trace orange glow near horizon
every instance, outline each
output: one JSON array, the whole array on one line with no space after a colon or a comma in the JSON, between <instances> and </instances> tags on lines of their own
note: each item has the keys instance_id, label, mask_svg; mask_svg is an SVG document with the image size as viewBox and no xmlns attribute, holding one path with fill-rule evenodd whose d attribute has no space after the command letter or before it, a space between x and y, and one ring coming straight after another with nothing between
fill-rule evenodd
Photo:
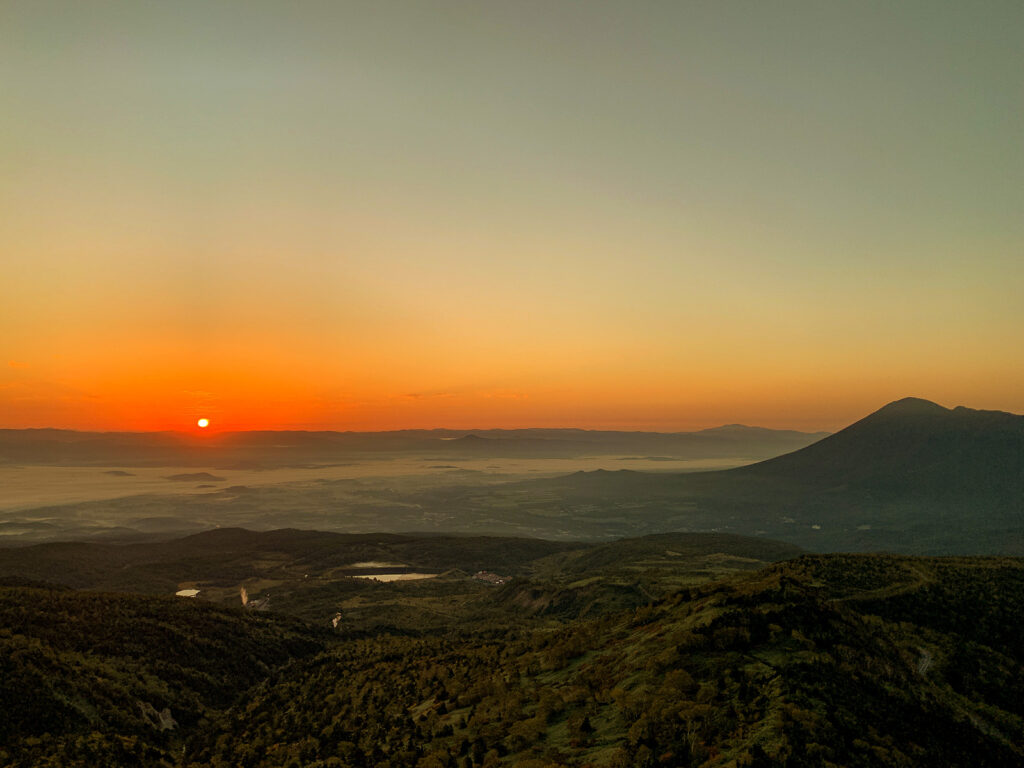
<instances>
[{"instance_id":1,"label":"orange glow near horizon","mask_svg":"<svg viewBox=\"0 0 1024 768\"><path fill-rule=\"evenodd\" d=\"M139 370L136 358L128 371L117 371L117 358L74 368L105 371L103 377L50 374L60 385L48 384L47 377L29 367L15 369L17 385L0 393L8 402L0 428L55 427L104 431L176 431L199 426L198 418L208 419L209 426L196 431L279 430L373 431L440 428L463 429L551 427L664 431L685 431L733 423L811 431L839 429L893 400L906 396L922 396L949 407L957 405L1021 412L1020 392L981 381L975 373L947 376L939 388L932 372L891 365L885 374L870 376L862 372L847 381L833 371L770 370L719 363L723 370L702 372L675 366L619 371L612 364L530 370L501 370L498 359L489 359L486 373L476 373L467 364L460 370L455 356L445 360L457 387L432 371L416 371L399 366L389 371L380 359L375 370L369 361L361 371L350 363L334 367L320 357L314 366L292 359L276 372L270 369L268 354L260 365L239 358L219 367L209 363L200 373L168 362ZM420 379L420 388L405 384Z\"/></svg>"},{"instance_id":2,"label":"orange glow near horizon","mask_svg":"<svg viewBox=\"0 0 1024 768\"><path fill-rule=\"evenodd\" d=\"M972 15L967 34L960 9L926 4L830 4L813 14L755 3L738 15L723 4L659 3L638 14L589 5L478 3L471 14L436 13L425 3L271 4L244 18L216 6L56 1L6 6L0 153L0 428L220 432L253 429L360 430L562 427L683 431L734 423L810 431L838 429L896 399L914 395L952 406L1024 412L1024 258L1024 166L1019 161L1021 47L1010 31L1024 22L1024 4Z\"/></svg>"}]
</instances>

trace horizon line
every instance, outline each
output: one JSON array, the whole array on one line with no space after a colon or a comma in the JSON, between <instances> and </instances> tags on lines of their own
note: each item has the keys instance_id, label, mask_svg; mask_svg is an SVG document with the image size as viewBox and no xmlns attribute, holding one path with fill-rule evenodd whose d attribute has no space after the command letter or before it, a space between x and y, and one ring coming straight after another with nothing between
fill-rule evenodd
<instances>
[{"instance_id":1,"label":"horizon line","mask_svg":"<svg viewBox=\"0 0 1024 768\"><path fill-rule=\"evenodd\" d=\"M390 434L406 432L448 432L452 433L553 431L590 433L597 432L634 433L669 435L694 434L728 428L754 429L778 432L795 432L803 434L831 434L830 430L803 430L791 428L779 428L737 423L725 423L714 426L691 430L679 430L665 431L646 429L565 427L485 427L462 428L442 427L421 428L415 427L375 430L296 428L231 429L219 430L209 427L201 431L197 429L166 429L144 430L114 429L79 429L64 427L0 427L0 432L21 432L42 431L71 432L85 434L131 434L135 435L156 434L181 435L215 435L261 433L354 434Z\"/></svg>"}]
</instances>

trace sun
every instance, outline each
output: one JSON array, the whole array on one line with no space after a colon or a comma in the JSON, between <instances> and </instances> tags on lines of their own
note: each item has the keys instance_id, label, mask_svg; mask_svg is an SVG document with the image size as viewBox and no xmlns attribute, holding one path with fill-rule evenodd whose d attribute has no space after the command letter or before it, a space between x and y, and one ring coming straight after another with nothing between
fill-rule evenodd
<instances>
[{"instance_id":1,"label":"sun","mask_svg":"<svg viewBox=\"0 0 1024 768\"><path fill-rule=\"evenodd\" d=\"M203 418L198 419L197 424L199 428L205 428L209 426L209 419Z\"/></svg>"}]
</instances>

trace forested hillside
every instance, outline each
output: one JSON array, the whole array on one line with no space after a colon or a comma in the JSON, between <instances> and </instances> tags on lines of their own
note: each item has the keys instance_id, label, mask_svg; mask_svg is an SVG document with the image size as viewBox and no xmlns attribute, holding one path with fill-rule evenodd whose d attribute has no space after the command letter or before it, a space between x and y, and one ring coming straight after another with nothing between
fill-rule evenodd
<instances>
[{"instance_id":1,"label":"forested hillside","mask_svg":"<svg viewBox=\"0 0 1024 768\"><path fill-rule=\"evenodd\" d=\"M635 609L545 625L490 623L409 634L340 631L328 639L299 625L181 601L18 588L4 594L5 643L4 720L5 762L17 765L178 764L185 766L408 766L419 768L494 766L1006 766L1024 764L1024 648L1015 629L1024 621L1024 562L1017 559L840 555L805 557L681 590ZM179 727L162 733L147 705L169 708ZM27 706L17 699L32 690Z\"/></svg>"},{"instance_id":2,"label":"forested hillside","mask_svg":"<svg viewBox=\"0 0 1024 768\"><path fill-rule=\"evenodd\" d=\"M193 600L82 592L34 587L0 587L0 766L44 766L165 765L180 752L182 740L200 727L210 715L231 705L239 695L280 667L324 649L332 636L294 619L225 609Z\"/></svg>"}]
</instances>

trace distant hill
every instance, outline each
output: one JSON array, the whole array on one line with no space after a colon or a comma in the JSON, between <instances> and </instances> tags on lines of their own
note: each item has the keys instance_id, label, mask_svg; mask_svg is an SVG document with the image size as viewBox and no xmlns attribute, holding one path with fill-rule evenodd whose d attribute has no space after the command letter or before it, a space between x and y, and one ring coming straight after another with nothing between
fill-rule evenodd
<instances>
[{"instance_id":1,"label":"distant hill","mask_svg":"<svg viewBox=\"0 0 1024 768\"><path fill-rule=\"evenodd\" d=\"M951 410L922 399L908 398L890 404L841 431L807 448L750 466L724 472L720 482L744 485L749 489L781 489L795 499L793 506L809 523L811 514L817 514L819 525L848 529L844 550L865 546L908 550L916 540L938 553L1024 553L1024 416L958 407ZM880 527L905 534L888 542L878 539Z\"/></svg>"},{"instance_id":2,"label":"distant hill","mask_svg":"<svg viewBox=\"0 0 1024 768\"><path fill-rule=\"evenodd\" d=\"M261 532L238 529L218 529L165 542L133 544L53 543L0 550L0 585L37 586L58 576L66 587L171 596L181 588L198 589L200 600L238 606L241 586L253 597L271 595L273 609L325 624L344 603L346 628L386 625L415 632L435 625L469 622L524 593L532 595L523 613L573 618L581 613L596 614L643 604L681 586L694 585L730 573L746 571L801 554L801 548L765 539L713 534L664 534L600 544L503 537L346 534L289 529ZM470 576L480 571L495 572L510 582L513 593L496 592ZM434 578L387 584L360 577L409 572L431 574ZM437 616L436 602L440 599L452 604Z\"/></svg>"},{"instance_id":3,"label":"distant hill","mask_svg":"<svg viewBox=\"0 0 1024 768\"><path fill-rule=\"evenodd\" d=\"M518 575L535 559L586 546L580 543L494 537L456 537L389 534L349 534L289 529L261 532L226 527L159 543L115 544L84 542L45 543L26 547L0 549L0 575L33 579L58 578L69 587L173 595L181 582L210 582L214 585L227 584L235 589L247 579L281 581L310 574L320 576L360 562L396 563L408 568L433 572L456 568L471 572L487 569Z\"/></svg>"},{"instance_id":4,"label":"distant hill","mask_svg":"<svg viewBox=\"0 0 1024 768\"><path fill-rule=\"evenodd\" d=\"M801 450L733 471L731 476L784 478L821 487L848 485L869 489L940 496L950 493L961 495L1002 491L1019 499L1024 488L1024 416L996 411L981 411L960 407L948 409L926 400L907 398L889 404L872 414L835 434Z\"/></svg>"},{"instance_id":5,"label":"distant hill","mask_svg":"<svg viewBox=\"0 0 1024 768\"><path fill-rule=\"evenodd\" d=\"M226 478L213 475L206 472L198 472L194 473L181 473L168 476L164 479L185 482L199 482L203 481L216 482L224 482Z\"/></svg>"},{"instance_id":6,"label":"distant hill","mask_svg":"<svg viewBox=\"0 0 1024 768\"><path fill-rule=\"evenodd\" d=\"M628 472L593 472L519 485L518 493L530 484L540 493L555 494L565 503L588 509L592 519L600 519L610 509L629 507L636 527L649 530L672 528L758 533L817 550L887 550L928 554L1024 554L1024 416L958 407L951 410L925 400L909 398L888 405L843 430L794 452L736 469L670 476Z\"/></svg>"}]
</instances>

